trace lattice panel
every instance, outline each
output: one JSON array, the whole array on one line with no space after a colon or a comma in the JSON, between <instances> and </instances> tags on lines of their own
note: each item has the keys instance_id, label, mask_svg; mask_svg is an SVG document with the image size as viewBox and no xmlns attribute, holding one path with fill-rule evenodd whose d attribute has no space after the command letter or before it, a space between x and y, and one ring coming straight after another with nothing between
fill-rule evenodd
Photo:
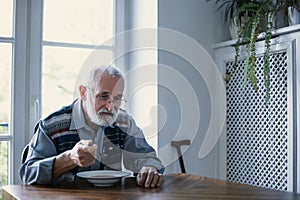
<instances>
[{"instance_id":1,"label":"lattice panel","mask_svg":"<svg viewBox=\"0 0 300 200\"><path fill-rule=\"evenodd\" d=\"M271 64L270 75L271 73L270 84L270 98L268 106L265 103L265 96L263 82L263 57L257 57L256 61L259 91L255 92L249 83L244 89L243 82L243 74L244 60L240 60L237 67L234 72L233 62L227 63L227 71L231 77L226 86L227 94L227 179L231 181L269 188L280 190L287 190L288 182L288 148L288 139L287 126L288 122L287 107L287 52L277 52L272 54L270 60Z\"/></svg>"}]
</instances>

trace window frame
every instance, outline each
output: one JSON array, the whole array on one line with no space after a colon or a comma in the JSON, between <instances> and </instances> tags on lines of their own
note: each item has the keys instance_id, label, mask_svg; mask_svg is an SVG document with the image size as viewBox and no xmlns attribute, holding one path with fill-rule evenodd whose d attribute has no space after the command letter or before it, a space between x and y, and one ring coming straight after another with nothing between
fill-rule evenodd
<instances>
[{"instance_id":1,"label":"window frame","mask_svg":"<svg viewBox=\"0 0 300 200\"><path fill-rule=\"evenodd\" d=\"M28 33L27 35L28 26L27 13L29 12L28 8L29 2L26 0L25 1L15 0L14 3L14 16L13 35L15 39L15 42L13 46L12 77L12 92L11 96L12 102L11 107L12 105L11 125L10 130L12 134L12 141L10 150L9 155L9 162L8 183L11 184L20 183L20 179L18 174L18 170L20 166L21 157L21 153L23 149L26 139L26 130L28 130L28 97L27 89L28 81L26 77L27 72L26 67L27 69L27 41Z\"/></svg>"},{"instance_id":2,"label":"window frame","mask_svg":"<svg viewBox=\"0 0 300 200\"><path fill-rule=\"evenodd\" d=\"M13 33L14 37L9 41L13 43L13 59L12 63L13 67L12 72L12 105L11 130L12 135L5 140L9 140L11 145L9 153L9 161L8 184L20 184L21 182L18 171L21 164L21 155L24 147L29 141L33 135L34 128L41 116L41 88L42 79L41 75L42 69L42 51L43 45L60 46L66 46L80 48L94 48L95 46L91 45L87 45L66 43L43 41L42 25L43 21L43 0L14 0L14 28ZM114 0L114 33L121 31L124 27L124 15L125 3L121 1L116 4L116 0ZM113 53L115 50L116 43L114 44Z\"/></svg>"}]
</instances>

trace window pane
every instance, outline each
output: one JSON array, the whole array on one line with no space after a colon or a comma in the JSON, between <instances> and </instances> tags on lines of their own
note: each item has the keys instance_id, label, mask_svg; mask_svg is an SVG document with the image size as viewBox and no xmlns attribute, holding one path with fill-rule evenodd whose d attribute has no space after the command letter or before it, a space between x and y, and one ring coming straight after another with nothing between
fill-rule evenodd
<instances>
[{"instance_id":1,"label":"window pane","mask_svg":"<svg viewBox=\"0 0 300 200\"><path fill-rule=\"evenodd\" d=\"M86 1L78 0L44 0L44 34L43 39L49 41L64 42L88 44L99 45L105 41L112 38L113 30L113 0L84 0Z\"/></svg>"},{"instance_id":2,"label":"window pane","mask_svg":"<svg viewBox=\"0 0 300 200\"><path fill-rule=\"evenodd\" d=\"M0 188L2 188L1 186L9 184L8 183L8 141L0 141L0 169L1 167L0 174ZM2 190L0 190L0 200L2 196Z\"/></svg>"},{"instance_id":3,"label":"window pane","mask_svg":"<svg viewBox=\"0 0 300 200\"><path fill-rule=\"evenodd\" d=\"M12 37L13 18L13 4L14 0L0 0L0 36L3 37Z\"/></svg>"},{"instance_id":4,"label":"window pane","mask_svg":"<svg viewBox=\"0 0 300 200\"><path fill-rule=\"evenodd\" d=\"M0 71L1 69L0 78L0 86L1 90L0 91L0 111L1 109L0 116L0 122L1 126L0 135L3 134L7 134L8 132L8 124L10 119L11 101L11 79L12 59L12 49L11 44L8 44L0 43Z\"/></svg>"},{"instance_id":5,"label":"window pane","mask_svg":"<svg viewBox=\"0 0 300 200\"><path fill-rule=\"evenodd\" d=\"M99 57L107 58L110 62L112 58L112 51L104 50L97 50L73 48L57 47L51 47L47 46L43 48L43 57L42 80L42 106L43 110L42 113L43 117L57 109L72 102L75 98L74 91L77 92L77 88L74 89L77 78L78 73L87 59L92 57L94 57L90 55L100 55ZM101 64L101 61L98 62Z\"/></svg>"}]
</instances>

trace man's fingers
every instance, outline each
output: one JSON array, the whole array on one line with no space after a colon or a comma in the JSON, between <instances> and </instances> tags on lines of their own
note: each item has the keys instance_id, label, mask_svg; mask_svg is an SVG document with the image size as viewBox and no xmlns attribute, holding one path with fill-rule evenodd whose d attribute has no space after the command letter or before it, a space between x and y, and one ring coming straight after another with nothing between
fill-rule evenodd
<instances>
[{"instance_id":1,"label":"man's fingers","mask_svg":"<svg viewBox=\"0 0 300 200\"><path fill-rule=\"evenodd\" d=\"M146 171L144 172L140 172L137 177L137 182L139 186L144 186L144 184L147 178L147 172Z\"/></svg>"},{"instance_id":2,"label":"man's fingers","mask_svg":"<svg viewBox=\"0 0 300 200\"><path fill-rule=\"evenodd\" d=\"M72 152L72 158L78 166L85 167L89 166L95 163L96 154L97 150L97 145L93 144L92 140L80 140L73 149Z\"/></svg>"},{"instance_id":3,"label":"man's fingers","mask_svg":"<svg viewBox=\"0 0 300 200\"><path fill-rule=\"evenodd\" d=\"M83 145L87 145L88 146L93 144L93 141L91 140L85 140L83 139L78 142Z\"/></svg>"},{"instance_id":4,"label":"man's fingers","mask_svg":"<svg viewBox=\"0 0 300 200\"><path fill-rule=\"evenodd\" d=\"M82 167L86 167L91 165L95 163L95 159L93 155L92 156L90 152L89 152L84 149L78 149L77 152L78 153L77 156L78 165Z\"/></svg>"},{"instance_id":5,"label":"man's fingers","mask_svg":"<svg viewBox=\"0 0 300 200\"><path fill-rule=\"evenodd\" d=\"M147 178L145 183L145 187L148 188L151 186L152 187L156 187L154 186L156 185L152 186L152 184L154 176L154 171L150 171L150 169L147 174Z\"/></svg>"},{"instance_id":6,"label":"man's fingers","mask_svg":"<svg viewBox=\"0 0 300 200\"><path fill-rule=\"evenodd\" d=\"M163 177L162 174L158 173L158 177L160 177L158 179L157 186L160 187L163 181Z\"/></svg>"},{"instance_id":7,"label":"man's fingers","mask_svg":"<svg viewBox=\"0 0 300 200\"><path fill-rule=\"evenodd\" d=\"M162 174L159 173L154 167L150 166L144 166L140 171L136 179L137 179L137 184L146 188L153 187L151 188L161 186L162 182L163 182L163 178Z\"/></svg>"},{"instance_id":8,"label":"man's fingers","mask_svg":"<svg viewBox=\"0 0 300 200\"><path fill-rule=\"evenodd\" d=\"M94 144L92 145L87 147L87 151L95 158L96 158L97 147L98 146Z\"/></svg>"},{"instance_id":9,"label":"man's fingers","mask_svg":"<svg viewBox=\"0 0 300 200\"><path fill-rule=\"evenodd\" d=\"M158 182L159 184L160 174L156 171L154 171L152 180L151 185L151 187L154 187L159 186Z\"/></svg>"},{"instance_id":10,"label":"man's fingers","mask_svg":"<svg viewBox=\"0 0 300 200\"><path fill-rule=\"evenodd\" d=\"M163 178L161 174L156 171L150 170L148 171L141 172L138 174L137 181L138 185L146 188L153 187L151 188L156 187L161 185L163 181Z\"/></svg>"},{"instance_id":11,"label":"man's fingers","mask_svg":"<svg viewBox=\"0 0 300 200\"><path fill-rule=\"evenodd\" d=\"M95 143L94 145L92 140L80 140L78 143L78 149L81 149L91 154L92 157L96 158L97 146Z\"/></svg>"},{"instance_id":12,"label":"man's fingers","mask_svg":"<svg viewBox=\"0 0 300 200\"><path fill-rule=\"evenodd\" d=\"M155 171L151 171L148 175L149 182L146 181L146 185L147 187L149 183L149 187L155 188L153 187L158 187L162 184L163 180L163 178L161 174L159 172Z\"/></svg>"}]
</instances>

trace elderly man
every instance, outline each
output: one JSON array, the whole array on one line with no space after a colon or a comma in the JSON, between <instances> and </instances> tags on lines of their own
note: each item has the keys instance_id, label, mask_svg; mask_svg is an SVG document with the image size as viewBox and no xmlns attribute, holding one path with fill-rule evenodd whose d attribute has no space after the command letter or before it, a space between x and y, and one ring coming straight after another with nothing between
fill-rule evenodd
<instances>
[{"instance_id":1,"label":"elderly man","mask_svg":"<svg viewBox=\"0 0 300 200\"><path fill-rule=\"evenodd\" d=\"M154 150L146 141L142 131L136 124L132 117L120 108L121 104L126 101L123 96L124 86L124 79L123 75L116 67L110 66L103 66L92 69L87 83L79 86L80 98L76 100L70 105L58 110L39 122L36 128L36 132L32 139L28 145L28 153L25 161L20 168L20 175L24 184L49 184L61 181L74 181L77 172L91 170L122 170L122 162L125 168L132 171L137 174L136 179L138 185L148 188L160 186L163 180L162 173L164 169Z\"/></svg>"}]
</instances>

